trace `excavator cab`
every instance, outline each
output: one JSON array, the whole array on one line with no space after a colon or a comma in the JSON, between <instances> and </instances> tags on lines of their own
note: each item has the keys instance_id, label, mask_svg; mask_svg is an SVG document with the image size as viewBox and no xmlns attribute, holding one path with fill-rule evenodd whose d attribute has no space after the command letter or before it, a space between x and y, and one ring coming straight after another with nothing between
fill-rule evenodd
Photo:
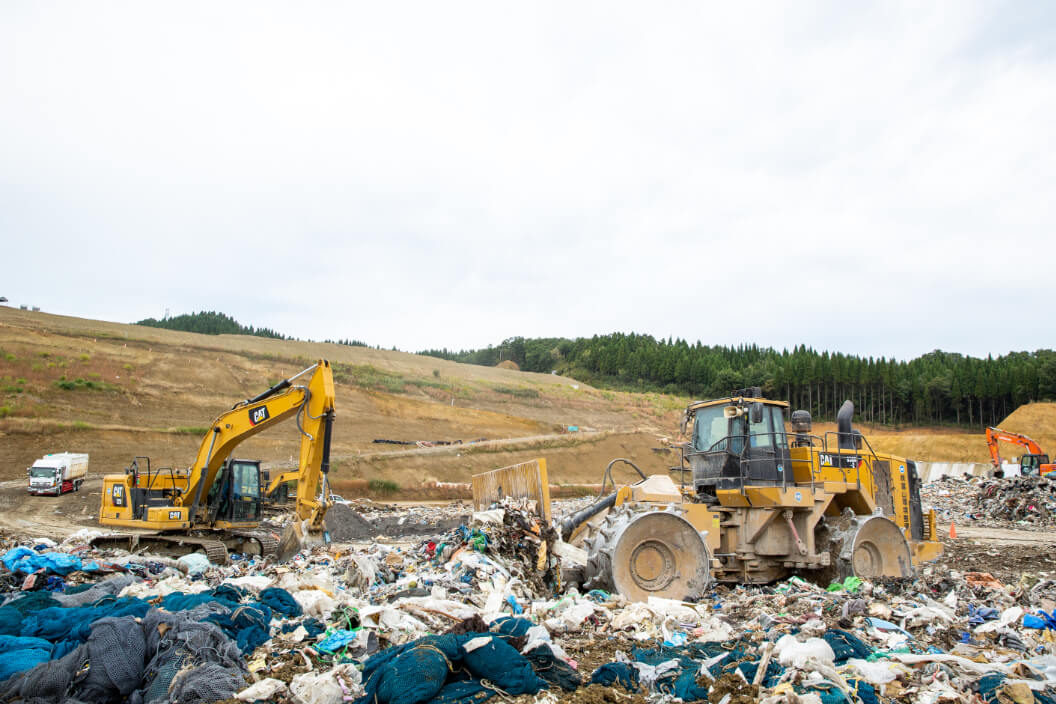
<instances>
[{"instance_id":1,"label":"excavator cab","mask_svg":"<svg viewBox=\"0 0 1056 704\"><path fill-rule=\"evenodd\" d=\"M1024 454L1020 459L1021 474L1026 475L1031 475L1040 474L1042 466L1050 464L1049 457L1047 454Z\"/></svg>"},{"instance_id":2,"label":"excavator cab","mask_svg":"<svg viewBox=\"0 0 1056 704\"><path fill-rule=\"evenodd\" d=\"M245 523L254 523L260 520L262 511L262 486L260 462L256 460L228 459L221 468L208 495L208 508L211 524L220 521L234 524Z\"/></svg>"}]
</instances>

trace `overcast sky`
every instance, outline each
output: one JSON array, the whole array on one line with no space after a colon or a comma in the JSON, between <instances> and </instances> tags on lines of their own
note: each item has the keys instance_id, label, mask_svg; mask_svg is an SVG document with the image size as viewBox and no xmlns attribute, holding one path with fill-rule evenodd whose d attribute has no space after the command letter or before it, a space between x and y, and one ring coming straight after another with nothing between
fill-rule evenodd
<instances>
[{"instance_id":1,"label":"overcast sky","mask_svg":"<svg viewBox=\"0 0 1056 704\"><path fill-rule=\"evenodd\" d=\"M1055 144L1056 94L1056 3L822 3L721 3L287 2L8 2L0 3L0 295L53 312L125 322L210 308L302 338L349 338L404 349L481 347L511 336L575 336L632 331L719 344L808 345L850 353L907 358L938 348L976 355L1056 346Z\"/></svg>"}]
</instances>

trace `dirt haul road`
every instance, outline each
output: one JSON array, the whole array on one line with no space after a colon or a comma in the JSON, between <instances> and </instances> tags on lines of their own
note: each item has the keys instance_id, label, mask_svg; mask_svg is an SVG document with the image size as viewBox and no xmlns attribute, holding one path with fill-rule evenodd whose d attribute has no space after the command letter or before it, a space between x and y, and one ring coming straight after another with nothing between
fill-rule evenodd
<instances>
[{"instance_id":1,"label":"dirt haul road","mask_svg":"<svg viewBox=\"0 0 1056 704\"><path fill-rule=\"evenodd\" d=\"M102 478L89 476L79 491L59 496L29 496L25 480L0 482L0 529L3 533L29 537L44 537L59 539L85 527L100 528L97 520L102 488Z\"/></svg>"}]
</instances>

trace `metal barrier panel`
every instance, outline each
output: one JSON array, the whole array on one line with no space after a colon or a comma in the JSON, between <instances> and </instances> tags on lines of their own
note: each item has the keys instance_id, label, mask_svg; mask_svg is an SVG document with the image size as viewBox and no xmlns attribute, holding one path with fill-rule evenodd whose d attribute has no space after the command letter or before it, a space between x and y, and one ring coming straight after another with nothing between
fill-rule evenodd
<instances>
[{"instance_id":1,"label":"metal barrier panel","mask_svg":"<svg viewBox=\"0 0 1056 704\"><path fill-rule=\"evenodd\" d=\"M988 477L992 471L992 466L987 463L959 463L937 462L921 462L917 461L918 473L922 483L929 483L940 480L944 476L962 478L967 476L982 477ZM1006 468L1006 476L1011 476L1016 473Z\"/></svg>"},{"instance_id":2,"label":"metal barrier panel","mask_svg":"<svg viewBox=\"0 0 1056 704\"><path fill-rule=\"evenodd\" d=\"M536 502L536 511L547 522L551 521L549 488L546 459L540 458L531 461L493 470L472 476L472 489L474 510L483 510L507 497L515 499L529 499Z\"/></svg>"}]
</instances>

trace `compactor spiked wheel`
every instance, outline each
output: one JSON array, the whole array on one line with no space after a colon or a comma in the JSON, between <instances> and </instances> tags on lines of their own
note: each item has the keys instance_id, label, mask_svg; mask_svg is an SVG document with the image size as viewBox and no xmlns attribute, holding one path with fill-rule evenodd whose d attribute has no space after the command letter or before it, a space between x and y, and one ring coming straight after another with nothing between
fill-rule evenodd
<instances>
[{"instance_id":1,"label":"compactor spiked wheel","mask_svg":"<svg viewBox=\"0 0 1056 704\"><path fill-rule=\"evenodd\" d=\"M710 556L704 539L689 522L672 510L640 512L617 510L607 516L597 535L585 542L590 556L587 569L588 587L613 589L631 601L647 601L650 596L682 600L692 600L700 597L710 584Z\"/></svg>"},{"instance_id":2,"label":"compactor spiked wheel","mask_svg":"<svg viewBox=\"0 0 1056 704\"><path fill-rule=\"evenodd\" d=\"M827 546L833 558L832 564L835 569L834 578L838 579L853 575L863 579L882 577L907 577L912 575L912 565L909 545L899 527L888 518L880 515L861 516L855 515L845 515L835 520L830 519L819 546Z\"/></svg>"}]
</instances>

